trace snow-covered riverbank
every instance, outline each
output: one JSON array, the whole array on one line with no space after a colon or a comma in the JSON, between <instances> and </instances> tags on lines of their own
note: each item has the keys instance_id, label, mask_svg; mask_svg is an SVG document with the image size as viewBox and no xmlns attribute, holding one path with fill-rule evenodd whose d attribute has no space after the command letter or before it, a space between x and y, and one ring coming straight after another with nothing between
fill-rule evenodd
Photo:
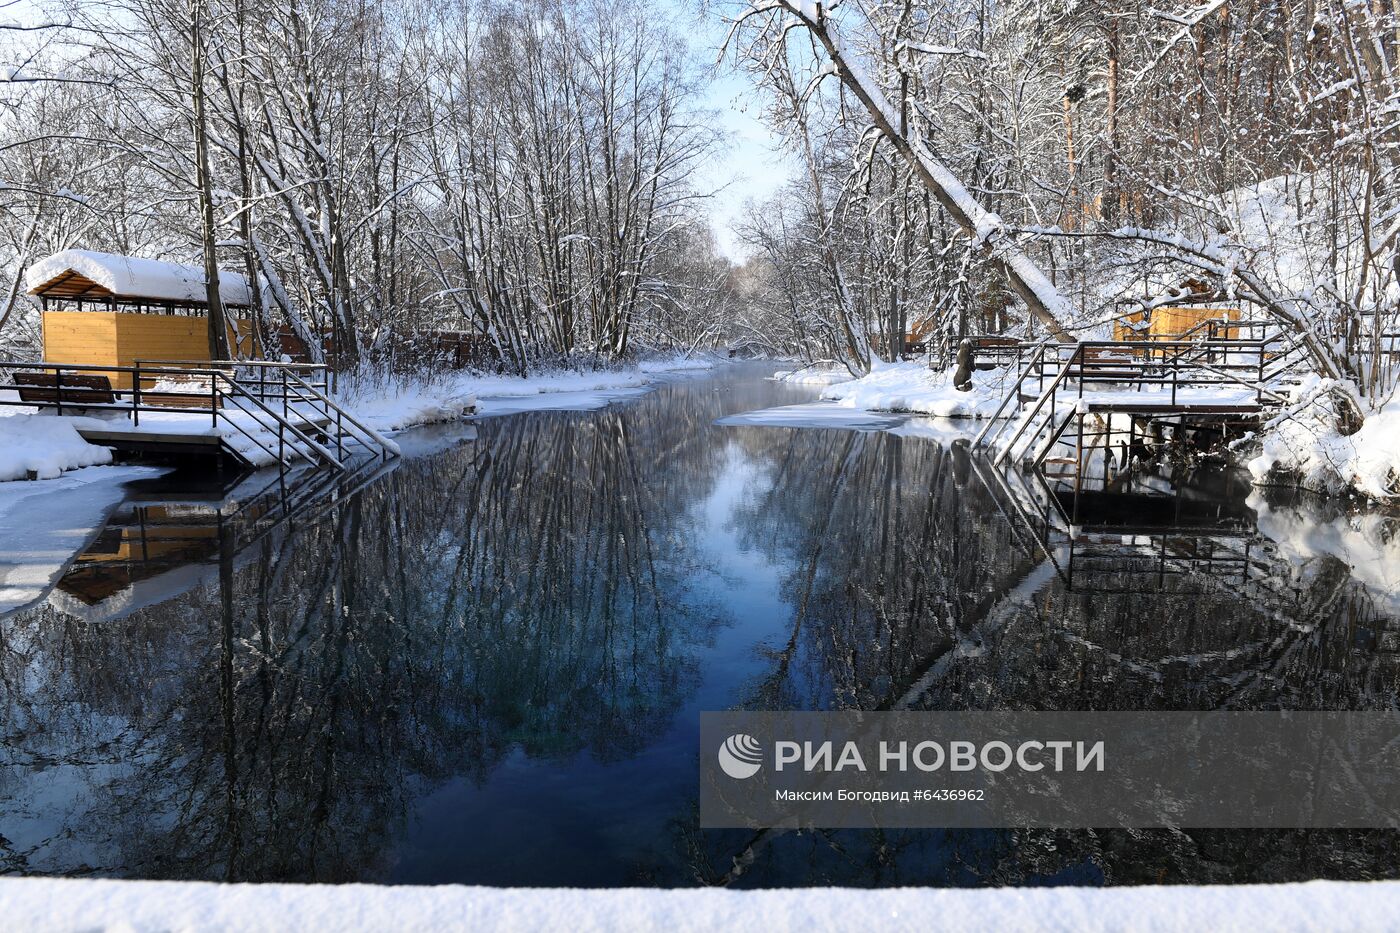
<instances>
[{"instance_id":1,"label":"snow-covered riverbank","mask_svg":"<svg viewBox=\"0 0 1400 933\"><path fill-rule=\"evenodd\" d=\"M1259 485L1294 484L1325 495L1353 492L1382 503L1400 501L1400 398L1393 398L1369 411L1357 398L1356 405L1367 415L1361 429L1349 436L1339 434L1336 407L1329 402L1328 391L1340 390L1337 383L1312 377L1290 390L1291 402L1262 427L1252 443L1240 448L1250 453L1241 459ZM974 371L971 389L962 392L953 386L952 371L935 372L918 362L887 364L877 362L870 373L858 379L820 381L830 374L802 370L775 374L775 379L802 384L822 383L821 397L859 417L878 418L882 413L917 414L949 419L984 419L994 417L1013 377L1008 369ZM1191 390L1198 395L1253 397L1249 389ZM751 419L749 423L780 423L806 427L790 415L782 421ZM836 413L822 419L811 418L814 427L830 423ZM1098 391L1084 395L1102 396L1106 393Z\"/></svg>"},{"instance_id":2,"label":"snow-covered riverbank","mask_svg":"<svg viewBox=\"0 0 1400 933\"><path fill-rule=\"evenodd\" d=\"M953 370L934 372L921 362L877 363L870 373L861 378L831 384L822 390L821 397L850 409L910 413L949 418L990 418L1000 405L1008 375L1007 369L973 371L971 389L962 392L953 385Z\"/></svg>"},{"instance_id":3,"label":"snow-covered riverbank","mask_svg":"<svg viewBox=\"0 0 1400 933\"><path fill-rule=\"evenodd\" d=\"M641 930L694 931L760 929L773 933L879 929L883 931L955 930L964 933L1011 930L1076 931L1301 931L1344 928L1353 931L1391 930L1400 911L1400 882L1343 883L1322 881L1288 885L1192 887L929 889L862 890L825 888L746 891L614 889L498 889L455 886L387 887L364 885L218 885L206 883L11 878L0 881L0 911L13 928L31 931L259 931L302 929L429 931Z\"/></svg>"},{"instance_id":4,"label":"snow-covered riverbank","mask_svg":"<svg viewBox=\"0 0 1400 933\"><path fill-rule=\"evenodd\" d=\"M451 372L420 378L376 378L365 374L343 381L339 398L371 427L386 434L422 425L460 419L475 407L478 414L488 415L539 409L586 410L647 390L669 374L709 370L715 363L709 358L676 356L650 360L617 370L547 372L520 377ZM84 441L74 426L95 421L91 418L59 416L22 407L0 406L0 482L25 479L52 480L67 471L112 463L111 450ZM142 415L144 424L165 417L173 430L208 433L208 415L178 413L169 415ZM119 416L104 427L113 428L130 423Z\"/></svg>"}]
</instances>

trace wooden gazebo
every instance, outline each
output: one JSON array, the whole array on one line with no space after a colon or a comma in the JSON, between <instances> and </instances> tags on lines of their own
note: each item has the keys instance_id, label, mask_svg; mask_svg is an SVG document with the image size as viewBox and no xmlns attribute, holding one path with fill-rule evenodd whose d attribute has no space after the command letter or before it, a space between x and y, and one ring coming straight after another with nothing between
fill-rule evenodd
<instances>
[{"instance_id":1,"label":"wooden gazebo","mask_svg":"<svg viewBox=\"0 0 1400 933\"><path fill-rule=\"evenodd\" d=\"M204 269L149 259L84 250L64 250L30 266L26 278L29 293L41 299L44 362L69 364L131 366L138 360L209 360L210 352L207 321L208 304ZM253 357L259 353L249 313L253 295L245 276L220 270L218 291L227 316L230 348L237 357ZM130 376L113 372L112 384L130 389Z\"/></svg>"}]
</instances>

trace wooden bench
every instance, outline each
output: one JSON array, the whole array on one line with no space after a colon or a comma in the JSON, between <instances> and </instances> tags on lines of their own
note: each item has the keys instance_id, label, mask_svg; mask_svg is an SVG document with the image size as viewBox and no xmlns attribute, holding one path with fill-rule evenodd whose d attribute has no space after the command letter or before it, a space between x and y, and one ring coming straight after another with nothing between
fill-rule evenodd
<instances>
[{"instance_id":1,"label":"wooden bench","mask_svg":"<svg viewBox=\"0 0 1400 933\"><path fill-rule=\"evenodd\" d=\"M17 372L12 376L21 402L43 406L69 406L78 407L116 404L117 398L108 377L59 372L39 373Z\"/></svg>"},{"instance_id":2,"label":"wooden bench","mask_svg":"<svg viewBox=\"0 0 1400 933\"><path fill-rule=\"evenodd\" d=\"M1132 355L1119 348L1113 347L1085 347L1080 350L1075 365L1068 374L1070 378L1097 381L1117 381L1142 379L1147 375L1144 368L1133 359Z\"/></svg>"}]
</instances>

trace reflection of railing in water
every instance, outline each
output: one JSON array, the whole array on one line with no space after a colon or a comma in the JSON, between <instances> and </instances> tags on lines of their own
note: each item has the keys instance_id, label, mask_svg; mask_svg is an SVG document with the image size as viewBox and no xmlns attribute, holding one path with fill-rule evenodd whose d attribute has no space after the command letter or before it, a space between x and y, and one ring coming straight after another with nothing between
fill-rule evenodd
<instances>
[{"instance_id":1,"label":"reflection of railing in water","mask_svg":"<svg viewBox=\"0 0 1400 933\"><path fill-rule=\"evenodd\" d=\"M1282 563L1271 541L1259 533L1251 510L1237 497L1225 500L1193 499L1178 487L1171 496L1136 493L1092 493L1087 499L1058 487L1038 472L999 467L973 456L974 471L1030 555L1049 560L1067 591L1110 594L1168 591L1178 595L1229 590L1271 615L1291 617L1304 610L1306 587L1285 582L1286 576L1277 572Z\"/></svg>"},{"instance_id":2,"label":"reflection of railing in water","mask_svg":"<svg viewBox=\"0 0 1400 933\"><path fill-rule=\"evenodd\" d=\"M243 475L231 484L212 487L208 481L176 489L163 477L147 485L133 484L133 492L54 586L73 610L108 619L124 613L134 600L126 598L102 611L113 598L180 570L196 570L170 581L170 587L157 587L160 599L203 582L198 570L215 565L222 558L235 557L293 521L311 521L394 469L399 461L363 456L345 473L313 470L271 471Z\"/></svg>"}]
</instances>

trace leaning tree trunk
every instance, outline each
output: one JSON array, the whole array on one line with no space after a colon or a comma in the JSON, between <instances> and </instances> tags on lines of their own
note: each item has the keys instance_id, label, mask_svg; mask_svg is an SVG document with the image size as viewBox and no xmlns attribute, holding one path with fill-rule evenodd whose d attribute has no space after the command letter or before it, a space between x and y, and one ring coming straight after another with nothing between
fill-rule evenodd
<instances>
[{"instance_id":1,"label":"leaning tree trunk","mask_svg":"<svg viewBox=\"0 0 1400 933\"><path fill-rule=\"evenodd\" d=\"M1068 342L1073 340L1059 318L1068 308L1050 280L1020 248L998 218L981 207L945 165L935 158L913 132L900 133L897 114L858 62L846 52L823 3L806 0L752 0L755 11L782 8L795 16L823 46L843 83L865 107L877 128L939 203L974 241L982 253L1004 270L1014 291L1057 340Z\"/></svg>"}]
</instances>

